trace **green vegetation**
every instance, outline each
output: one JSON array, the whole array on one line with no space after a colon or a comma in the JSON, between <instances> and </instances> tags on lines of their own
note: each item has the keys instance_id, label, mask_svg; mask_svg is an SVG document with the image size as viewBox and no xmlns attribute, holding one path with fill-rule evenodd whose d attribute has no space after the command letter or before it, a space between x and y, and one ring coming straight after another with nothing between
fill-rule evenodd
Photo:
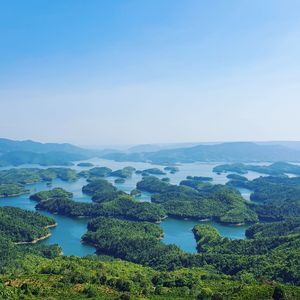
<instances>
[{"instance_id":1,"label":"green vegetation","mask_svg":"<svg viewBox=\"0 0 300 300\"><path fill-rule=\"evenodd\" d=\"M165 175L167 174L158 168L148 168L150 169L146 169L142 171L142 174L155 175Z\"/></svg>"},{"instance_id":2,"label":"green vegetation","mask_svg":"<svg viewBox=\"0 0 300 300\"><path fill-rule=\"evenodd\" d=\"M83 193L85 193L91 196L92 196L92 201L99 203L113 200L119 197L120 196L125 195L127 194L121 191L120 191L109 182L107 180L101 179L95 179L88 184L82 188Z\"/></svg>"},{"instance_id":3,"label":"green vegetation","mask_svg":"<svg viewBox=\"0 0 300 300\"><path fill-rule=\"evenodd\" d=\"M205 187L208 187L213 186L209 183L214 179L210 177L194 176L188 176L187 175L186 180L182 180L180 183L180 185L184 186L188 186L197 189Z\"/></svg>"},{"instance_id":4,"label":"green vegetation","mask_svg":"<svg viewBox=\"0 0 300 300\"><path fill-rule=\"evenodd\" d=\"M295 174L296 175L300 175L300 166L284 162L277 162L267 166L248 165L240 163L232 164L228 164L216 166L213 170L213 171L217 173L228 172L234 172L240 174L245 174L249 172L247 171L253 171L264 174L275 176L285 175L287 173Z\"/></svg>"},{"instance_id":5,"label":"green vegetation","mask_svg":"<svg viewBox=\"0 0 300 300\"><path fill-rule=\"evenodd\" d=\"M123 178L118 178L114 180L114 183L119 184L121 184L125 183L125 179Z\"/></svg>"},{"instance_id":6,"label":"green vegetation","mask_svg":"<svg viewBox=\"0 0 300 300\"><path fill-rule=\"evenodd\" d=\"M96 247L98 254L104 254L111 255L115 257L142 264L142 265L155 267L161 269L172 269L175 264L180 264L180 256L182 252L180 249L173 245L164 245L159 240L162 236L162 231L159 226L150 223L127 221L104 218L99 218L90 222L88 226L89 232L83 236L83 241Z\"/></svg>"},{"instance_id":7,"label":"green vegetation","mask_svg":"<svg viewBox=\"0 0 300 300\"><path fill-rule=\"evenodd\" d=\"M300 299L300 212L299 208L300 190L300 178L289 178L284 176L264 177L249 181L243 176L231 174L229 185L213 185L207 177L189 176L177 186L152 176L146 176L137 185L138 190L133 190L130 196L115 187L101 176L98 167L94 174L86 173L90 181L82 190L93 198L93 203L74 202L72 193L60 188L39 192L29 197L37 203L37 208L72 217L90 217L86 234L82 238L83 242L95 246L98 256L85 258L71 257L59 257L61 250L57 245L45 246L34 243L48 236L50 232L49 227L55 226L55 221L36 212L30 212L11 207L0 208L0 299L7 299L208 299L212 300L223 299L257 300L282 299ZM162 243L163 231L155 222L161 221L166 214L181 218L210 219L227 224L254 223L246 231L246 240L231 240L221 237L217 230L207 225L196 225L193 230L197 245L198 254L187 254L176 246ZM7 189L16 186L23 190L25 184L43 181L50 182L57 177L63 180L76 180L78 175L72 169L58 168L42 169L14 169L0 172L0 186ZM236 190L234 186L241 186L253 190L251 198L255 203L247 204ZM153 203L140 202L131 197L140 194L140 190L151 192ZM257 223L258 218L274 222Z\"/></svg>"},{"instance_id":8,"label":"green vegetation","mask_svg":"<svg viewBox=\"0 0 300 300\"><path fill-rule=\"evenodd\" d=\"M150 203L136 201L129 196L121 196L113 200L97 204L77 202L71 200L67 198L56 198L45 201L39 202L36 207L37 209L44 210L54 213L72 217L92 217L105 216L133 220L154 222L158 222L165 216L165 212L160 206Z\"/></svg>"},{"instance_id":9,"label":"green vegetation","mask_svg":"<svg viewBox=\"0 0 300 300\"><path fill-rule=\"evenodd\" d=\"M50 168L46 169L28 168L13 169L5 170L0 171L0 184L30 184L39 182L44 181L49 181L53 180L57 178L66 181L76 181L77 177L76 171L68 168Z\"/></svg>"},{"instance_id":10,"label":"green vegetation","mask_svg":"<svg viewBox=\"0 0 300 300\"><path fill-rule=\"evenodd\" d=\"M18 196L20 195L29 193L29 190L24 188L24 186L20 184L14 184L10 183L12 184L0 184L0 198L3 197L11 197Z\"/></svg>"},{"instance_id":11,"label":"green vegetation","mask_svg":"<svg viewBox=\"0 0 300 300\"><path fill-rule=\"evenodd\" d=\"M77 166L82 167L93 167L94 166L93 163L85 162L80 162L82 163L78 163Z\"/></svg>"},{"instance_id":12,"label":"green vegetation","mask_svg":"<svg viewBox=\"0 0 300 300\"><path fill-rule=\"evenodd\" d=\"M13 242L24 243L30 243L47 236L51 233L48 228L55 225L55 221L48 217L43 216L35 212L25 211L21 209L13 207L0 207L0 234L2 238L6 238Z\"/></svg>"},{"instance_id":13,"label":"green vegetation","mask_svg":"<svg viewBox=\"0 0 300 300\"><path fill-rule=\"evenodd\" d=\"M217 173L221 173L232 172L240 174L247 174L248 172L246 165L241 163L235 163L233 164L227 164L219 165L213 168L213 172Z\"/></svg>"},{"instance_id":14,"label":"green vegetation","mask_svg":"<svg viewBox=\"0 0 300 300\"><path fill-rule=\"evenodd\" d=\"M73 194L64 190L65 189L59 188L55 188L49 191L42 191L34 194L30 196L30 199L38 202L47 201L53 199L71 199L73 196Z\"/></svg>"},{"instance_id":15,"label":"green vegetation","mask_svg":"<svg viewBox=\"0 0 300 300\"><path fill-rule=\"evenodd\" d=\"M239 275L246 271L251 274L255 279L264 278L267 280L273 280L298 285L300 284L300 263L299 259L300 251L300 236L299 232L300 224L300 218L285 222L279 222L268 224L259 224L251 226L247 231L248 240L230 240L226 238L222 238L215 229L210 226L200 225L196 225L193 230L197 241L197 248L203 260L207 263L214 266L220 271L230 275Z\"/></svg>"},{"instance_id":16,"label":"green vegetation","mask_svg":"<svg viewBox=\"0 0 300 300\"><path fill-rule=\"evenodd\" d=\"M178 172L179 170L179 168L175 166L168 166L164 168L164 170L170 172L172 174L174 174Z\"/></svg>"},{"instance_id":17,"label":"green vegetation","mask_svg":"<svg viewBox=\"0 0 300 300\"><path fill-rule=\"evenodd\" d=\"M168 183L164 182L157 178L153 176L145 176L147 177L143 177L142 181L141 181L137 183L137 189L142 191L146 191L152 193L158 193L164 191L169 185Z\"/></svg>"},{"instance_id":18,"label":"green vegetation","mask_svg":"<svg viewBox=\"0 0 300 300\"><path fill-rule=\"evenodd\" d=\"M58 152L38 153L26 151L14 151L3 154L0 158L0 166L18 166L24 164L37 164L46 166L53 165L61 165L66 166L73 165L73 161L85 159L85 156L78 154L62 152Z\"/></svg>"},{"instance_id":19,"label":"green vegetation","mask_svg":"<svg viewBox=\"0 0 300 300\"><path fill-rule=\"evenodd\" d=\"M198 252L209 252L212 246L215 246L219 245L222 241L222 239L220 235L217 230L213 227L208 225L198 225L194 226L193 231L195 238L197 242L197 248Z\"/></svg>"},{"instance_id":20,"label":"green vegetation","mask_svg":"<svg viewBox=\"0 0 300 300\"><path fill-rule=\"evenodd\" d=\"M106 177L110 176L112 172L112 169L105 167L95 167L89 170L86 170L79 172L78 176L82 177L87 178L87 181L90 182Z\"/></svg>"},{"instance_id":21,"label":"green vegetation","mask_svg":"<svg viewBox=\"0 0 300 300\"><path fill-rule=\"evenodd\" d=\"M298 218L291 218L284 221L267 223L258 223L254 225L253 225L246 230L246 234L247 238L265 238L277 236L284 236L294 234L300 234L300 217L296 217Z\"/></svg>"},{"instance_id":22,"label":"green vegetation","mask_svg":"<svg viewBox=\"0 0 300 300\"><path fill-rule=\"evenodd\" d=\"M226 176L227 178L231 180L243 181L247 181L249 180L245 177L237 174L230 174Z\"/></svg>"},{"instance_id":23,"label":"green vegetation","mask_svg":"<svg viewBox=\"0 0 300 300\"><path fill-rule=\"evenodd\" d=\"M135 168L128 166L129 167L125 167L122 169L111 172L109 176L124 178L128 178L132 177L133 172L137 171L136 170Z\"/></svg>"},{"instance_id":24,"label":"green vegetation","mask_svg":"<svg viewBox=\"0 0 300 300\"><path fill-rule=\"evenodd\" d=\"M182 218L207 219L212 219L219 222L230 224L252 223L258 220L255 212L253 212L239 193L232 189L223 185L213 185L209 183L203 183L196 180L189 180L182 182L180 186L168 184L154 177L148 176L150 177L144 177L142 181L137 184L137 188L140 190L145 190L149 192L155 193L152 197L152 202L161 204L166 211L167 215Z\"/></svg>"},{"instance_id":25,"label":"green vegetation","mask_svg":"<svg viewBox=\"0 0 300 300\"><path fill-rule=\"evenodd\" d=\"M161 181L169 183L170 182L170 178L166 177L165 177L161 179Z\"/></svg>"},{"instance_id":26,"label":"green vegetation","mask_svg":"<svg viewBox=\"0 0 300 300\"><path fill-rule=\"evenodd\" d=\"M258 214L260 221L279 221L291 217L295 217L300 215L300 177L291 178L279 176L275 177L270 176L268 177L262 177L249 181L242 181L234 180L229 182L228 185L239 187L244 187L253 191L250 198L255 202L249 206Z\"/></svg>"},{"instance_id":27,"label":"green vegetation","mask_svg":"<svg viewBox=\"0 0 300 300\"><path fill-rule=\"evenodd\" d=\"M233 143L226 143L211 145L199 145L191 147L162 150L154 152L126 153L110 153L103 155L103 158L119 161L151 162L158 164L166 164L171 165L177 163L190 163L198 161L207 162L218 162L222 161L231 162L261 162L268 161L272 162L283 161L300 161L300 151L279 145L259 145L255 143L247 142L235 142Z\"/></svg>"},{"instance_id":28,"label":"green vegetation","mask_svg":"<svg viewBox=\"0 0 300 300\"><path fill-rule=\"evenodd\" d=\"M92 258L60 257L49 259L28 255L19 264L18 273L7 274L0 276L0 294L2 299L16 300L21 299L110 299L157 299L161 300L168 299L184 300L197 299L215 299L258 300L281 299L285 298L274 298L273 294L283 294L286 299L299 299L300 295L299 287L263 282L252 281L246 273L240 280L234 280L229 276L221 275L213 271L204 268L182 269L170 272L158 271L132 263L116 260L109 262L96 260Z\"/></svg>"},{"instance_id":29,"label":"green vegetation","mask_svg":"<svg viewBox=\"0 0 300 300\"><path fill-rule=\"evenodd\" d=\"M96 179L98 179L102 177L107 177L109 176L123 178L123 179L130 178L135 170L135 168L129 166L115 171L112 171L112 169L105 167L95 167L89 170L86 170L79 173L79 175L83 177L88 178L88 181L92 181Z\"/></svg>"},{"instance_id":30,"label":"green vegetation","mask_svg":"<svg viewBox=\"0 0 300 300\"><path fill-rule=\"evenodd\" d=\"M131 191L130 195L134 197L140 197L141 195L141 191L137 190L139 189L135 189Z\"/></svg>"},{"instance_id":31,"label":"green vegetation","mask_svg":"<svg viewBox=\"0 0 300 300\"><path fill-rule=\"evenodd\" d=\"M187 176L186 179L188 180L192 180L201 182L205 181L203 182L209 181L213 181L213 178L212 177L200 176Z\"/></svg>"}]
</instances>

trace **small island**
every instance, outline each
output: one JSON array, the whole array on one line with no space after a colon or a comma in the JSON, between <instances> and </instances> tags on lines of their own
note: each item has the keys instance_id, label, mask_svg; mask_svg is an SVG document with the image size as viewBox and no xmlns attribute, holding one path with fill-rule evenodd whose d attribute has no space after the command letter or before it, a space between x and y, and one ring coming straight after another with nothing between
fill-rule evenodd
<instances>
[{"instance_id":1,"label":"small island","mask_svg":"<svg viewBox=\"0 0 300 300\"><path fill-rule=\"evenodd\" d=\"M200 220L207 219L213 220L217 222L232 225L240 225L246 223L254 223L258 221L257 214L247 205L239 192L225 185L214 185L209 183L187 180L181 182L179 186L170 184L159 179L153 176L149 176L143 178L137 185L137 189L152 193L151 199L153 203L160 204L165 210L167 215L178 218L183 219L187 218Z\"/></svg>"},{"instance_id":2,"label":"small island","mask_svg":"<svg viewBox=\"0 0 300 300\"><path fill-rule=\"evenodd\" d=\"M137 190L139 189L135 189L131 191L130 195L134 197L141 197L142 194L141 191Z\"/></svg>"},{"instance_id":3,"label":"small island","mask_svg":"<svg viewBox=\"0 0 300 300\"><path fill-rule=\"evenodd\" d=\"M165 177L161 179L164 183L165 182L169 183L170 182L170 178L166 177Z\"/></svg>"},{"instance_id":4,"label":"small island","mask_svg":"<svg viewBox=\"0 0 300 300\"><path fill-rule=\"evenodd\" d=\"M80 167L92 167L95 165L93 163L87 162L80 162L82 163L78 163L77 166Z\"/></svg>"},{"instance_id":5,"label":"small island","mask_svg":"<svg viewBox=\"0 0 300 300\"><path fill-rule=\"evenodd\" d=\"M146 169L142 171L142 175L146 174L151 175L165 175L167 174L158 168L148 168L150 169Z\"/></svg>"},{"instance_id":6,"label":"small island","mask_svg":"<svg viewBox=\"0 0 300 300\"><path fill-rule=\"evenodd\" d=\"M116 177L124 178L124 179L132 177L133 172L137 171L136 170L136 169L130 166L128 166L121 169L111 172L109 176Z\"/></svg>"},{"instance_id":7,"label":"small island","mask_svg":"<svg viewBox=\"0 0 300 300\"><path fill-rule=\"evenodd\" d=\"M34 244L40 241L49 237L50 233L49 228L56 226L55 220L49 217L43 216L36 212L32 212L23 210L19 208L13 207L0 207L0 219L1 237L6 238L10 240L16 244Z\"/></svg>"},{"instance_id":8,"label":"small island","mask_svg":"<svg viewBox=\"0 0 300 300\"><path fill-rule=\"evenodd\" d=\"M125 179L123 178L118 178L114 180L114 183L119 184L121 184L125 183Z\"/></svg>"},{"instance_id":9,"label":"small island","mask_svg":"<svg viewBox=\"0 0 300 300\"><path fill-rule=\"evenodd\" d=\"M168 166L164 168L164 170L170 172L171 174L175 174L175 173L179 172L179 168L174 166Z\"/></svg>"},{"instance_id":10,"label":"small island","mask_svg":"<svg viewBox=\"0 0 300 300\"><path fill-rule=\"evenodd\" d=\"M11 183L12 184L0 184L0 198L9 197L14 197L19 196L25 194L27 194L31 191L23 186L24 185Z\"/></svg>"}]
</instances>

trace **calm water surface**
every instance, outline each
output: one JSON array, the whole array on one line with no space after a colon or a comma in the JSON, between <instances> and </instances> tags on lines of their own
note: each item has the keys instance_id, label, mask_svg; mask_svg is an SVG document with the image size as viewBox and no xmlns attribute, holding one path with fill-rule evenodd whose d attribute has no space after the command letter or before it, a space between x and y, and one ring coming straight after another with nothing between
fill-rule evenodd
<instances>
[{"instance_id":1,"label":"calm water surface","mask_svg":"<svg viewBox=\"0 0 300 300\"><path fill-rule=\"evenodd\" d=\"M58 226L51 230L52 236L41 243L47 244L59 244L62 248L65 255L72 255L83 256L92 254L96 251L93 247L81 244L81 236L85 233L88 219L72 218L51 214L47 212L39 211L45 215L50 216L56 220ZM196 252L196 243L192 231L193 226L200 222L188 220L182 220L169 218L164 221L160 225L164 231L164 237L163 242L167 244L175 244L184 250L191 253ZM225 184L228 180L225 174L218 175L212 172L213 167L221 163L194 163L190 164L178 164L179 172L172 174L169 173L165 175L156 177L169 177L172 184L177 184L188 176L208 176L213 178L213 182L217 184ZM91 202L91 198L81 192L82 186L86 184L86 180L82 178L74 182L66 182L59 180L54 180L50 187L43 183L28 185L32 193L57 187L61 187L74 194L74 201L85 202ZM114 170L129 166L135 167L138 170L157 167L163 170L164 166L145 163L139 163L131 162L125 163L99 159L88 160L96 166L105 166ZM29 210L34 211L36 203L30 200L28 195L23 195L18 197L4 198L0 198L0 206L13 206ZM241 239L245 237L245 232L246 226L226 226L211 222L202 222L213 226L218 229L221 235L233 239ZM119 189L129 193L136 188L136 183L141 180L141 175L133 174L132 178L128 179L122 184L114 184L115 177L106 178L111 182ZM139 201L151 201L151 193L144 193L138 197ZM241 188L240 192L246 200L249 200L251 191ZM254 172L250 172L244 176L251 180L262 175ZM90 168L74 166L72 168L78 171L86 170ZM35 165L27 165L21 167L26 167L47 168Z\"/></svg>"}]
</instances>

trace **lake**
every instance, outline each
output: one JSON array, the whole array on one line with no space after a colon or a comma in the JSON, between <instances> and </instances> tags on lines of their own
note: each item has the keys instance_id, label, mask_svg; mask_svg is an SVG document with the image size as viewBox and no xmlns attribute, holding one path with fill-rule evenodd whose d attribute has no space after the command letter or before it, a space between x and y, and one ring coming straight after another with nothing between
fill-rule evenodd
<instances>
[{"instance_id":1,"label":"lake","mask_svg":"<svg viewBox=\"0 0 300 300\"><path fill-rule=\"evenodd\" d=\"M81 244L81 237L86 231L88 219L76 218L72 218L56 215L47 212L39 211L45 215L50 216L56 220L58 226L51 230L51 235L48 239L40 242L46 244L58 244L62 247L64 255L69 255L84 256L93 254L95 251L94 247ZM167 244L175 244L185 251L192 253L196 253L196 243L192 231L193 226L199 223L199 222L190 220L182 220L171 218L167 218L160 225L164 232L163 242ZM228 180L225 174L218 175L212 172L213 168L220 163L200 163L183 164L178 165L179 172L173 174L161 175L156 177L169 177L171 183L177 184L188 176L207 176L213 178L213 183L220 184L225 184ZM81 178L75 182L66 182L59 180L54 180L50 187L43 183L37 183L28 186L32 193L57 187L61 187L74 194L74 201L85 202L91 202L91 198L87 195L83 194L81 189L83 185L88 184L84 178ZM126 162L120 162L98 159L87 160L95 165L108 167L114 170L122 168L126 166L131 166L139 170L156 167L163 170L164 166L146 163ZM247 226L227 226L211 222L200 222L205 224L210 224L216 228L222 236L234 239L244 239ZM0 198L0 206L13 206L34 211L36 202L30 200L28 195L8 198ZM119 189L128 193L136 187L136 183L141 180L142 175L133 174L132 178L128 179L122 184L114 184L115 177L106 178L111 182ZM151 201L151 193L142 193L141 197L137 198L140 201ZM263 175L255 172L250 172L244 176L251 180ZM242 188L240 191L243 197L249 201L251 191ZM90 169L87 167L83 167L73 166L72 168L80 171ZM48 168L35 165L20 166L23 167L29 167Z\"/></svg>"}]
</instances>

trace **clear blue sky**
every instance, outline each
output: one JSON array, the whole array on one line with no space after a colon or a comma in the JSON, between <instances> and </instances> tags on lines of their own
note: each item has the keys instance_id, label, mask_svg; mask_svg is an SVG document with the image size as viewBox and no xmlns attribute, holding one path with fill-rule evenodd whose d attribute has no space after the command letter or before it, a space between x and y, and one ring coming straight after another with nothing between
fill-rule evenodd
<instances>
[{"instance_id":1,"label":"clear blue sky","mask_svg":"<svg viewBox=\"0 0 300 300\"><path fill-rule=\"evenodd\" d=\"M300 0L294 0L138 0L0 0L0 136L17 139L33 139L43 141L69 142L86 145L179 142L255 140L300 140L300 17Z\"/></svg>"}]
</instances>

